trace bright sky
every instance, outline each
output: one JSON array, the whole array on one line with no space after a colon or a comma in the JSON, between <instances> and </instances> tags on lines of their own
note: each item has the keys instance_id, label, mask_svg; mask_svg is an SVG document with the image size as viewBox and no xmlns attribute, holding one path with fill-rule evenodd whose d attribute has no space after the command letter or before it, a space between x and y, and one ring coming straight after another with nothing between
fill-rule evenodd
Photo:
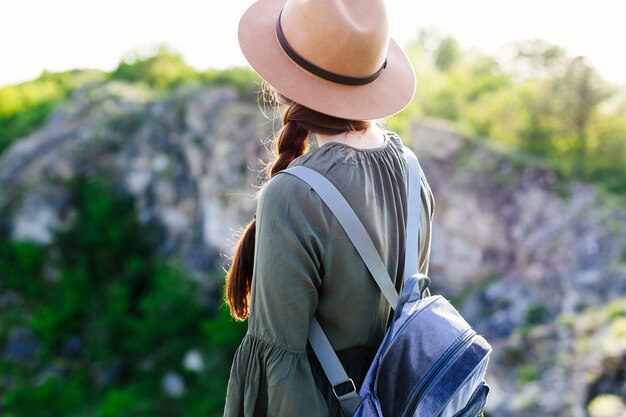
<instances>
[{"instance_id":1,"label":"bright sky","mask_svg":"<svg viewBox=\"0 0 626 417\"><path fill-rule=\"evenodd\" d=\"M217 68L246 64L238 47L236 34L239 17L253 0L90 0L14 0L0 2L0 86L36 78L45 69L56 71L79 68L113 69L125 53L163 43L180 52L191 65L198 69ZM626 84L626 58L624 46L626 35L622 2L614 0L532 0L518 1L488 0L387 0L392 36L402 44L414 37L420 28L433 27L456 38L463 47L475 47L487 53L494 53L508 42L539 37L565 48L570 54L587 56L603 77L615 83Z\"/></svg>"}]
</instances>

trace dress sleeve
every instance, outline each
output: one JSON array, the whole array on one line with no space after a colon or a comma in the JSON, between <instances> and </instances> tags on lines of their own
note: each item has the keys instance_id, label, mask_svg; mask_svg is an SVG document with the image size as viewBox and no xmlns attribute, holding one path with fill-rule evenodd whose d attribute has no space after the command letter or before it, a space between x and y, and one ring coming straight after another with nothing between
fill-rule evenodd
<instances>
[{"instance_id":1,"label":"dress sleeve","mask_svg":"<svg viewBox=\"0 0 626 417\"><path fill-rule=\"evenodd\" d=\"M230 417L266 416L271 417L298 416L323 417L329 415L325 400L315 385L306 350L309 322L317 307L322 251L320 236L328 224L321 207L321 201L308 186L296 178L289 175L277 175L265 185L258 202L254 270L251 293L248 331L234 358L226 399L225 416Z\"/></svg>"}]
</instances>

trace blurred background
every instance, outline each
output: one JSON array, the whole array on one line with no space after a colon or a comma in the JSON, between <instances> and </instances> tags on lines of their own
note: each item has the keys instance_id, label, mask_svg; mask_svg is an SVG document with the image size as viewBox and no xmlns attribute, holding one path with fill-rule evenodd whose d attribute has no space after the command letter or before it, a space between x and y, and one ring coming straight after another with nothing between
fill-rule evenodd
<instances>
[{"instance_id":1,"label":"blurred background","mask_svg":"<svg viewBox=\"0 0 626 417\"><path fill-rule=\"evenodd\" d=\"M273 123L273 113L257 103L258 79L246 64L235 41L238 18L252 1L45 1L27 0L0 4L0 417L221 416L231 359L247 327L230 319L222 298L224 272L239 229L252 218ZM436 198L431 274L434 290L447 296L495 348L490 368L488 416L625 417L626 409L626 63L622 53L626 30L618 3L606 0L509 3L494 0L421 2L388 1L392 36L404 45L414 65L418 82L415 99L404 112L385 121L419 156Z\"/></svg>"}]
</instances>

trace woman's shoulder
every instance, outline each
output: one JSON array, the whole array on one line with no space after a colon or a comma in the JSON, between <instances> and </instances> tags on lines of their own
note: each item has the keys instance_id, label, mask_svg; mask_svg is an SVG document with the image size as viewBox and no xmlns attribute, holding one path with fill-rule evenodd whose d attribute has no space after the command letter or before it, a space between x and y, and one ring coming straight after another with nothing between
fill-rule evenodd
<instances>
[{"instance_id":1,"label":"woman's shoulder","mask_svg":"<svg viewBox=\"0 0 626 417\"><path fill-rule=\"evenodd\" d=\"M299 206L305 204L311 204L314 200L311 192L311 188L303 181L297 177L284 172L279 172L267 181L263 186L259 195L259 204L265 207L271 206L273 209L277 206Z\"/></svg>"},{"instance_id":2,"label":"woman's shoulder","mask_svg":"<svg viewBox=\"0 0 626 417\"><path fill-rule=\"evenodd\" d=\"M283 227L287 226L299 231L298 233L309 236L316 240L327 233L332 219L332 215L316 192L306 183L298 177L285 173L278 173L265 184L260 193L257 206L256 218L259 223L272 226L280 223Z\"/></svg>"}]
</instances>

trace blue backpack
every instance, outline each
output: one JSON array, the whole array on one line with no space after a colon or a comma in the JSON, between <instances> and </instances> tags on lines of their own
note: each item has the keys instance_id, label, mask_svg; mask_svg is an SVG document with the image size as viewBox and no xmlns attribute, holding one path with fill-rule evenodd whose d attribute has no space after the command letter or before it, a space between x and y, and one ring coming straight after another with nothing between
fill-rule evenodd
<instances>
[{"instance_id":1,"label":"blue backpack","mask_svg":"<svg viewBox=\"0 0 626 417\"><path fill-rule=\"evenodd\" d=\"M368 233L343 196L325 177L313 170L302 166L290 168L281 172L296 176L311 186L335 215L359 253L395 313L392 323L388 329L362 385L358 393L353 381L347 375L329 341L315 318L310 321L309 341L329 381L346 417L477 417L482 415L490 388L484 380L491 347L483 337L477 334L452 305L442 296L425 296L430 279L418 271L418 239L420 200L420 168L416 156L405 146L409 172L407 237L403 291L398 294Z\"/></svg>"}]
</instances>

